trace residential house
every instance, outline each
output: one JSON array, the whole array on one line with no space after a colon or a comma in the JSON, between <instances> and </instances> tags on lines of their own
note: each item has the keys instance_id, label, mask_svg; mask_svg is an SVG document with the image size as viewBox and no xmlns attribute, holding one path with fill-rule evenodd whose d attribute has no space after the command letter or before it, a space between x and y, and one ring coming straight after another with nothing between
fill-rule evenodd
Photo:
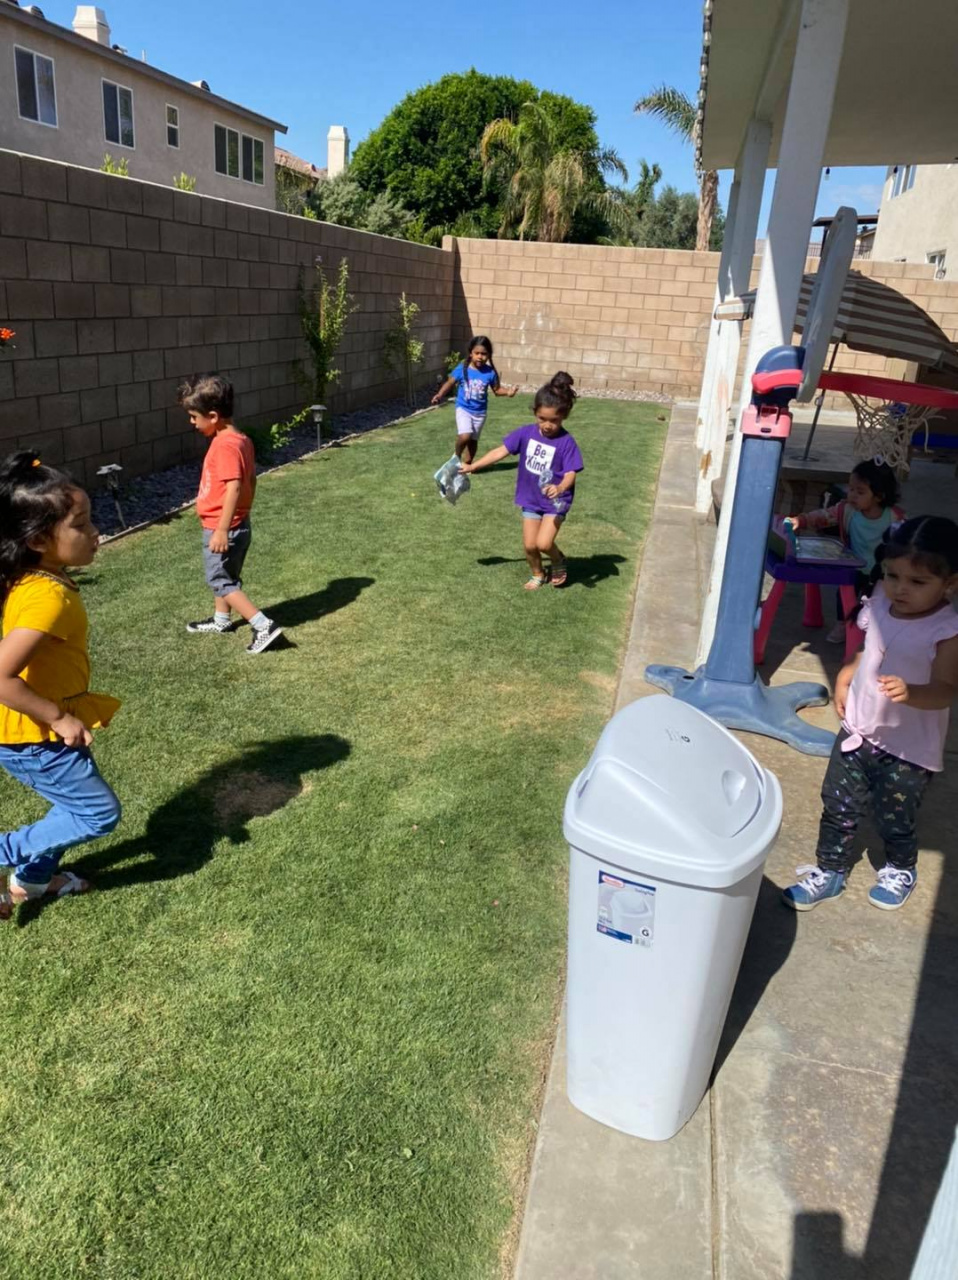
<instances>
[{"instance_id":1,"label":"residential house","mask_svg":"<svg viewBox=\"0 0 958 1280\"><path fill-rule=\"evenodd\" d=\"M108 153L115 162L126 160L130 176L169 186L181 172L195 179L196 192L272 209L275 205L274 132L286 133L286 126L214 94L205 81L188 82L150 65L113 42L103 9L78 5L71 29L47 21L38 7L21 8L15 0L0 0L0 148L99 169Z\"/></svg>"},{"instance_id":2,"label":"residential house","mask_svg":"<svg viewBox=\"0 0 958 1280\"><path fill-rule=\"evenodd\" d=\"M945 278L950 268L953 275L958 273L958 163L945 164L897 164L887 169L872 255L879 260L929 264L935 266L936 278Z\"/></svg>"},{"instance_id":3,"label":"residential house","mask_svg":"<svg viewBox=\"0 0 958 1280\"><path fill-rule=\"evenodd\" d=\"M349 134L344 126L332 125L327 136L327 168L321 168L283 148L275 147L276 182L276 207L282 212L299 213L306 198L323 180L336 176L348 166L349 154Z\"/></svg>"}]
</instances>

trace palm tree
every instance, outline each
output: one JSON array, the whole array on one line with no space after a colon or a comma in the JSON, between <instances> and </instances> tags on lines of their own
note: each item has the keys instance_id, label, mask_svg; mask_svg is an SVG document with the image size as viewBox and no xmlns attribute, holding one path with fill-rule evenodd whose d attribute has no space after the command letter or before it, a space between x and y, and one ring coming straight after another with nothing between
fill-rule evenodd
<instances>
[{"instance_id":1,"label":"palm tree","mask_svg":"<svg viewBox=\"0 0 958 1280\"><path fill-rule=\"evenodd\" d=\"M635 113L646 113L659 119L687 142L692 143L696 120L696 107L687 96L675 88L663 85L635 103ZM699 170L697 174L700 184L699 207L696 246L697 251L710 249L711 232L718 199L718 173L713 170Z\"/></svg>"},{"instance_id":2,"label":"palm tree","mask_svg":"<svg viewBox=\"0 0 958 1280\"><path fill-rule=\"evenodd\" d=\"M561 147L556 119L543 105L532 101L522 104L517 122L498 118L485 128L479 148L486 181L502 187L504 195L499 236L507 236L517 231L519 238L556 242L566 239L577 211L588 207L606 214L611 220L617 220L621 213L612 192L596 190L598 175L615 172L627 179L626 168L613 149L577 150Z\"/></svg>"},{"instance_id":3,"label":"palm tree","mask_svg":"<svg viewBox=\"0 0 958 1280\"><path fill-rule=\"evenodd\" d=\"M655 201L655 187L662 177L662 170L658 164L649 165L643 157L639 162L641 175L632 191L617 191L616 195L622 206L621 222L617 223L613 220L614 234L610 236L600 236L597 243L612 247L634 247L642 245L643 218Z\"/></svg>"}]
</instances>

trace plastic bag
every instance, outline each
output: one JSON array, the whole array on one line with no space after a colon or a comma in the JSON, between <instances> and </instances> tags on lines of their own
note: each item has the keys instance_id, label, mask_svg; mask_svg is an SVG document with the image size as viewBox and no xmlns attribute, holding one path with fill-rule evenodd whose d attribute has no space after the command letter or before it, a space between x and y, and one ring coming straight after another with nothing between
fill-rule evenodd
<instances>
[{"instance_id":1,"label":"plastic bag","mask_svg":"<svg viewBox=\"0 0 958 1280\"><path fill-rule=\"evenodd\" d=\"M571 506L572 494L567 491L552 499L548 498L545 493L545 489L555 483L552 472L547 470L540 475L538 485L545 502L550 503L557 515L565 515Z\"/></svg>"},{"instance_id":2,"label":"plastic bag","mask_svg":"<svg viewBox=\"0 0 958 1280\"><path fill-rule=\"evenodd\" d=\"M453 505L470 487L469 477L460 471L460 459L454 455L438 469L434 476L440 495Z\"/></svg>"}]
</instances>

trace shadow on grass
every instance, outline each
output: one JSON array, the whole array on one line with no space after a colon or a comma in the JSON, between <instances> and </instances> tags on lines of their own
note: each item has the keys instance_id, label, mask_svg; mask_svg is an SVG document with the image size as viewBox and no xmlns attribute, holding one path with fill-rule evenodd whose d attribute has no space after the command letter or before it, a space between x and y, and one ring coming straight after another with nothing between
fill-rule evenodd
<instances>
[{"instance_id":1,"label":"shadow on grass","mask_svg":"<svg viewBox=\"0 0 958 1280\"><path fill-rule=\"evenodd\" d=\"M197 781L171 797L151 814L143 835L67 862L80 876L94 880L96 891L126 888L133 885L172 879L197 872L212 856L215 845L225 836L236 846L249 840L248 822L278 811L304 791L303 776L331 766L350 755L350 743L335 734L322 734L260 742L229 761L208 769ZM23 928L56 899L46 898L26 903L18 910L17 923Z\"/></svg>"},{"instance_id":2,"label":"shadow on grass","mask_svg":"<svg viewBox=\"0 0 958 1280\"><path fill-rule=\"evenodd\" d=\"M321 590L276 604L269 609L270 616L283 627L292 627L321 619L353 603L365 589L373 585L376 580L370 577L346 577L332 580Z\"/></svg>"},{"instance_id":3,"label":"shadow on grass","mask_svg":"<svg viewBox=\"0 0 958 1280\"><path fill-rule=\"evenodd\" d=\"M626 557L616 554L600 554L586 557L569 556L569 574L566 589L577 587L594 588L600 582L608 578L620 576L620 570L618 566L626 562ZM477 564L484 567L493 567L508 564L525 562L525 557L512 557L491 556L478 559Z\"/></svg>"}]
</instances>

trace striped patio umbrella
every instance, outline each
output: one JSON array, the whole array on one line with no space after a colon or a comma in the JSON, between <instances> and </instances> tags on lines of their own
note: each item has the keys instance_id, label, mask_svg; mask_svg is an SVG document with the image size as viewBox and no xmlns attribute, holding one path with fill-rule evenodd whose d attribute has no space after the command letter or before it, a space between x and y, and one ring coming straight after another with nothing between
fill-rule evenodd
<instances>
[{"instance_id":1,"label":"striped patio umbrella","mask_svg":"<svg viewBox=\"0 0 958 1280\"><path fill-rule=\"evenodd\" d=\"M958 348L924 310L907 297L888 285L855 271L849 271L831 338L856 350L916 363L958 376ZM719 305L715 312L715 319L745 320L751 317L755 299L754 289ZM815 276L805 273L802 281L795 330L802 331Z\"/></svg>"}]
</instances>

